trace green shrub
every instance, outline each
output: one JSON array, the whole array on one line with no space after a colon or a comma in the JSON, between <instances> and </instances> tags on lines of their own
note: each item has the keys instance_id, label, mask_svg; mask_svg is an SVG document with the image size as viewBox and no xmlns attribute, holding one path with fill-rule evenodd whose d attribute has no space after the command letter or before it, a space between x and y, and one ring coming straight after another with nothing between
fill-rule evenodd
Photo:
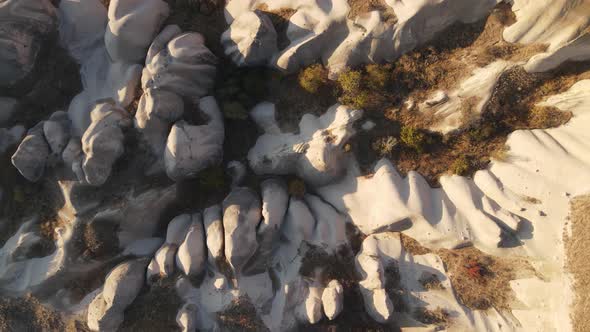
<instances>
[{"instance_id":1,"label":"green shrub","mask_svg":"<svg viewBox=\"0 0 590 332\"><path fill-rule=\"evenodd\" d=\"M373 64L366 65L367 79L368 86L372 89L377 90L386 88L390 82L391 78L391 71L392 67L388 64L385 65Z\"/></svg>"},{"instance_id":2,"label":"green shrub","mask_svg":"<svg viewBox=\"0 0 590 332\"><path fill-rule=\"evenodd\" d=\"M310 93L317 93L319 89L327 83L327 70L323 66L319 64L315 64L301 71L298 77L299 85L305 90Z\"/></svg>"},{"instance_id":3,"label":"green shrub","mask_svg":"<svg viewBox=\"0 0 590 332\"><path fill-rule=\"evenodd\" d=\"M470 160L467 156L463 155L455 160L451 166L451 172L458 175L466 175L468 172L471 166Z\"/></svg>"},{"instance_id":4,"label":"green shrub","mask_svg":"<svg viewBox=\"0 0 590 332\"><path fill-rule=\"evenodd\" d=\"M360 71L355 71L349 70L340 74L337 80L344 94L352 95L356 94L361 90L362 86L362 75Z\"/></svg>"},{"instance_id":5,"label":"green shrub","mask_svg":"<svg viewBox=\"0 0 590 332\"><path fill-rule=\"evenodd\" d=\"M402 142L407 146L414 149L418 152L423 152L425 147L427 143L427 139L426 135L419 130L414 127L408 126L404 126L401 131L400 137Z\"/></svg>"},{"instance_id":6,"label":"green shrub","mask_svg":"<svg viewBox=\"0 0 590 332\"><path fill-rule=\"evenodd\" d=\"M353 107L358 109L362 109L366 108L369 104L371 99L369 92L364 90L360 90L353 93L345 94L340 98L341 104L349 105Z\"/></svg>"}]
</instances>

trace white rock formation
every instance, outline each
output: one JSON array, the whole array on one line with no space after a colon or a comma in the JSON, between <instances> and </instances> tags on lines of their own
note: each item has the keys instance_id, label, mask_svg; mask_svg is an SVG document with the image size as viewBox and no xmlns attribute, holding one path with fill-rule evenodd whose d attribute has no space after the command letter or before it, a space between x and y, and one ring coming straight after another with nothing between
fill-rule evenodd
<instances>
[{"instance_id":1,"label":"white rock formation","mask_svg":"<svg viewBox=\"0 0 590 332\"><path fill-rule=\"evenodd\" d=\"M139 259L125 262L117 266L107 275L103 289L93 300L88 309L87 323L89 328L94 331L116 331L121 323L123 322L125 309L133 302L139 293L145 282L145 269L147 263L145 259Z\"/></svg>"},{"instance_id":2,"label":"white rock formation","mask_svg":"<svg viewBox=\"0 0 590 332\"><path fill-rule=\"evenodd\" d=\"M217 261L224 258L224 233L221 206L219 205L215 205L205 209L203 213L203 220L206 237L206 243L208 251L207 255L209 266L213 268L217 267Z\"/></svg>"},{"instance_id":3,"label":"white rock formation","mask_svg":"<svg viewBox=\"0 0 590 332\"><path fill-rule=\"evenodd\" d=\"M527 44L536 43L549 45L547 52L532 57L524 67L528 72L541 72L550 70L569 60L578 61L590 59L588 54L589 42L587 29L590 25L588 18L590 14L590 9L588 1L564 0L555 1L547 0L534 1L524 0L514 0L512 9L516 16L516 23L506 28L503 34L504 39L509 42Z\"/></svg>"},{"instance_id":4,"label":"white rock formation","mask_svg":"<svg viewBox=\"0 0 590 332\"><path fill-rule=\"evenodd\" d=\"M173 274L176 258L177 250L185 240L188 231L193 221L191 215L187 214L182 214L172 219L168 225L165 242L160 248L148 266L147 271L146 278L149 282L154 276L165 278Z\"/></svg>"},{"instance_id":5,"label":"white rock formation","mask_svg":"<svg viewBox=\"0 0 590 332\"><path fill-rule=\"evenodd\" d=\"M176 28L167 27L150 47L141 79L143 89L158 89L170 91L190 100L207 95L209 91L213 86L216 72L217 59L204 44L204 37L197 33L185 33L175 36ZM167 37L171 38L166 44Z\"/></svg>"},{"instance_id":6,"label":"white rock formation","mask_svg":"<svg viewBox=\"0 0 590 332\"><path fill-rule=\"evenodd\" d=\"M199 109L208 119L208 123L204 125L192 125L184 121L179 121L175 123L171 130L167 140L166 149L164 157L166 172L170 178L176 181L196 176L198 172L206 168L216 165L221 162L223 155L224 127L223 118L214 97L206 97L199 100Z\"/></svg>"},{"instance_id":7,"label":"white rock formation","mask_svg":"<svg viewBox=\"0 0 590 332\"><path fill-rule=\"evenodd\" d=\"M198 276L204 272L206 267L207 252L206 247L202 216L199 212L191 216L192 222L182 243L178 249L176 260L176 264L183 273L188 276Z\"/></svg>"},{"instance_id":8,"label":"white rock formation","mask_svg":"<svg viewBox=\"0 0 590 332\"><path fill-rule=\"evenodd\" d=\"M134 122L136 127L141 132L151 148L154 155L161 156L164 154L166 141L171 127L173 123L180 119L184 112L184 103L181 97L174 93L163 90L159 90L147 89L140 98Z\"/></svg>"},{"instance_id":9,"label":"white rock formation","mask_svg":"<svg viewBox=\"0 0 590 332\"><path fill-rule=\"evenodd\" d=\"M225 54L229 56L236 65L241 66L253 66L266 64L277 51L277 34L273 25L269 17L265 14L259 11L245 12L232 22L229 29L224 32L221 37L221 42L224 47Z\"/></svg>"},{"instance_id":10,"label":"white rock formation","mask_svg":"<svg viewBox=\"0 0 590 332\"><path fill-rule=\"evenodd\" d=\"M166 2L161 0L112 0L109 5L108 12L109 23L105 33L105 43L108 53L115 62L138 62L144 58L147 50L154 37L158 34L162 24L169 14L169 8Z\"/></svg>"},{"instance_id":11,"label":"white rock formation","mask_svg":"<svg viewBox=\"0 0 590 332\"><path fill-rule=\"evenodd\" d=\"M92 122L82 137L82 148L84 155L84 159L82 165L86 180L89 184L97 186L104 184L110 175L111 169L116 160L123 154L124 150L123 139L124 141L123 128L131 126L131 120L129 114L123 109L109 103L104 103L97 105L91 113Z\"/></svg>"},{"instance_id":12,"label":"white rock formation","mask_svg":"<svg viewBox=\"0 0 590 332\"><path fill-rule=\"evenodd\" d=\"M34 182L40 179L44 173L50 149L43 133L43 122L41 122L28 131L26 136L19 146L17 150L11 158L12 163L27 180Z\"/></svg>"},{"instance_id":13,"label":"white rock formation","mask_svg":"<svg viewBox=\"0 0 590 332\"><path fill-rule=\"evenodd\" d=\"M344 291L342 286L338 280L331 280L323 291L322 296L322 304L324 312L326 316L329 320L333 320L339 315L343 308L344 295Z\"/></svg>"},{"instance_id":14,"label":"white rock formation","mask_svg":"<svg viewBox=\"0 0 590 332\"><path fill-rule=\"evenodd\" d=\"M51 115L49 119L43 123L43 130L45 138L48 143L52 153L57 156L60 156L67 145L69 141L70 137L70 121L68 116L66 112L61 111L57 111Z\"/></svg>"},{"instance_id":15,"label":"white rock formation","mask_svg":"<svg viewBox=\"0 0 590 332\"><path fill-rule=\"evenodd\" d=\"M269 64L286 71L294 72L303 67L320 61L327 65L331 73L335 74L347 68L370 62L380 63L384 61L391 61L433 38L437 33L457 22L474 22L488 15L499 0L457 1L429 1L409 2L386 0L384 5L396 15L396 24L391 24L378 11L368 12L353 19L347 18L351 8L346 0L333 0L325 3L306 0L287 0L283 1L271 0L230 0L226 6L226 22L231 25L243 15L265 5L268 11L291 9L296 11L289 19L287 34L290 43L286 48L275 53ZM232 44L228 44L226 52L231 53Z\"/></svg>"},{"instance_id":16,"label":"white rock formation","mask_svg":"<svg viewBox=\"0 0 590 332\"><path fill-rule=\"evenodd\" d=\"M338 104L331 107L319 118L310 114L304 115L299 124L299 134L277 132L278 127L274 121L275 105L268 103L263 103L256 106L252 111L252 117L265 133L257 140L256 145L248 152L248 159L251 167L257 175L272 174L295 174L306 182L315 186L326 184L334 181L343 176L345 172L345 154L343 148L345 144L355 133L353 125L362 115L362 111L353 109Z\"/></svg>"},{"instance_id":17,"label":"white rock formation","mask_svg":"<svg viewBox=\"0 0 590 332\"><path fill-rule=\"evenodd\" d=\"M254 254L258 246L256 235L256 229L261 219L261 204L257 193L247 188L234 188L223 202L223 220L225 251L225 257L233 269L235 274L239 275L243 268Z\"/></svg>"}]
</instances>

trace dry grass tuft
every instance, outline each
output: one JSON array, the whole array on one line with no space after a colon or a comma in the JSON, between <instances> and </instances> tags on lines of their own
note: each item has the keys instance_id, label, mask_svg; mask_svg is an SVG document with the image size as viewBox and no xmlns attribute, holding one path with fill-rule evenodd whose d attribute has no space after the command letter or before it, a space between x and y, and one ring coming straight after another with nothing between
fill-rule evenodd
<instances>
[{"instance_id":1,"label":"dry grass tuft","mask_svg":"<svg viewBox=\"0 0 590 332\"><path fill-rule=\"evenodd\" d=\"M515 298L509 282L517 277L517 271L528 267L528 263L519 259L509 259L491 256L484 253L473 247L453 250L441 249L436 252L444 262L450 277L451 283L460 301L469 308L480 310L485 310L493 307L498 310L509 309Z\"/></svg>"},{"instance_id":2,"label":"dry grass tuft","mask_svg":"<svg viewBox=\"0 0 590 332\"><path fill-rule=\"evenodd\" d=\"M263 331L268 331L268 330L256 311L254 306L247 297L241 297L232 301L232 303L222 312L218 313L218 320L220 323L222 331L244 331L242 332L250 331L254 332Z\"/></svg>"},{"instance_id":3,"label":"dry grass tuft","mask_svg":"<svg viewBox=\"0 0 590 332\"><path fill-rule=\"evenodd\" d=\"M565 240L566 258L566 268L573 276L573 287L575 295L573 306L571 310L571 315L574 331L590 331L590 320L588 320L588 308L590 308L590 266L588 263L588 253L590 246L590 195L575 197L571 203L570 209L571 237L566 236Z\"/></svg>"},{"instance_id":4,"label":"dry grass tuft","mask_svg":"<svg viewBox=\"0 0 590 332\"><path fill-rule=\"evenodd\" d=\"M430 310L425 308L420 308L414 311L414 317L419 321L426 324L433 324L443 328L449 325L450 317L449 313L444 309L439 307L434 310Z\"/></svg>"}]
</instances>

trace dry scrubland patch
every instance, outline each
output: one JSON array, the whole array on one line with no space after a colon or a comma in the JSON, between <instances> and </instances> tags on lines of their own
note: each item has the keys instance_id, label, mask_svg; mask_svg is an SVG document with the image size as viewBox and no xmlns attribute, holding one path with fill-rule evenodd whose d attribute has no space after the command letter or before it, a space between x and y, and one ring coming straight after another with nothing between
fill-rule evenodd
<instances>
[{"instance_id":1,"label":"dry scrubland patch","mask_svg":"<svg viewBox=\"0 0 590 332\"><path fill-rule=\"evenodd\" d=\"M232 303L223 311L218 314L218 320L221 326L221 331L238 331L249 332L268 331L268 329L258 315L255 307L247 297L241 297L232 301Z\"/></svg>"},{"instance_id":2,"label":"dry scrubland patch","mask_svg":"<svg viewBox=\"0 0 590 332\"><path fill-rule=\"evenodd\" d=\"M485 66L498 59L513 61L525 60L546 49L546 45L523 45L506 43L501 36L504 28L515 21L509 5L500 4L487 19L473 24L455 24L442 33L430 44L405 55L392 64L371 64L344 71L335 82L324 83L325 70L317 65L301 71L299 78L305 77L300 88L302 96L309 94L323 100L330 98L366 110L366 116L378 125L369 132L360 131L347 148L351 148L365 172L370 174L376 161L383 157L389 157L403 175L413 169L423 175L431 185L437 186L440 175L451 173L470 176L476 171L487 167L491 159L506 160L509 154L505 146L507 136L517 129L542 129L556 127L569 121L571 114L552 108L535 106L549 96L565 91L577 81L590 77L590 63L568 63L549 73L535 74L526 73L522 67L514 67L501 74L490 100L484 107L480 121L472 121L476 115L474 110L479 98L470 98L463 102L461 113L464 123L473 123L447 135L430 132L429 128L440 120L433 112L424 112L408 107L403 102L412 99L416 105L424 101L438 90L451 91L475 69ZM278 108L280 118L300 118L299 112L286 105L284 109ZM306 107L299 101L296 108Z\"/></svg>"},{"instance_id":3,"label":"dry scrubland patch","mask_svg":"<svg viewBox=\"0 0 590 332\"><path fill-rule=\"evenodd\" d=\"M73 320L65 321L60 314L44 306L34 297L28 295L22 298L14 298L4 297L0 298L0 331L12 332L29 331L66 331L64 332L88 331L82 324Z\"/></svg>"},{"instance_id":4,"label":"dry scrubland patch","mask_svg":"<svg viewBox=\"0 0 590 332\"><path fill-rule=\"evenodd\" d=\"M575 295L572 309L571 317L573 321L573 331L590 331L590 322L588 319L588 310L590 307L590 266L588 263L588 251L590 247L590 195L573 198L571 205L570 219L571 227L571 237L566 236L565 242L566 256L566 268L573 276L573 287Z\"/></svg>"},{"instance_id":5,"label":"dry scrubland patch","mask_svg":"<svg viewBox=\"0 0 590 332\"><path fill-rule=\"evenodd\" d=\"M167 331L180 331L176 321L176 316L183 303L176 291L174 283L175 278L160 279L149 287L145 286L141 293L125 311L124 321L120 328L120 331L152 332Z\"/></svg>"}]
</instances>

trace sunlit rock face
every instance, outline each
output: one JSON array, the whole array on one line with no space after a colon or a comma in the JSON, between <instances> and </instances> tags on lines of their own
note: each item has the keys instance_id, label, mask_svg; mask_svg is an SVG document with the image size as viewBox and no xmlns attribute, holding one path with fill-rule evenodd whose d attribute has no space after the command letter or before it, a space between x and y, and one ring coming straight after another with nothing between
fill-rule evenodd
<instances>
[{"instance_id":1,"label":"sunlit rock face","mask_svg":"<svg viewBox=\"0 0 590 332\"><path fill-rule=\"evenodd\" d=\"M307 114L300 121L298 134L286 133L281 133L275 119L275 106L270 103L261 103L254 108L251 115L254 120L265 133L257 141L255 146L249 151L248 158L251 168L258 174L295 174L306 181L315 185L321 185L329 183L343 176L345 172L345 154L343 148L346 143L355 133L353 125L362 115L362 111L353 109L343 105L335 105L328 109L326 113L320 117Z\"/></svg>"},{"instance_id":2,"label":"sunlit rock face","mask_svg":"<svg viewBox=\"0 0 590 332\"><path fill-rule=\"evenodd\" d=\"M0 87L9 87L14 85L31 73L37 61L38 56L45 38L55 31L57 20L56 11L49 0L8 0L0 3Z\"/></svg>"},{"instance_id":3,"label":"sunlit rock face","mask_svg":"<svg viewBox=\"0 0 590 332\"><path fill-rule=\"evenodd\" d=\"M144 58L147 50L151 42L158 32L163 22L169 15L169 9L167 3L161 0L114 0L109 3L108 13L109 23L105 35L105 44L110 56L114 61L137 62Z\"/></svg>"},{"instance_id":4,"label":"sunlit rock face","mask_svg":"<svg viewBox=\"0 0 590 332\"><path fill-rule=\"evenodd\" d=\"M198 33L170 33L167 27L154 41L149 49L145 67L142 77L142 86L144 90L151 88L171 91L185 98L189 99L206 95L213 85L216 69L217 59L205 45L203 36Z\"/></svg>"},{"instance_id":5,"label":"sunlit rock face","mask_svg":"<svg viewBox=\"0 0 590 332\"><path fill-rule=\"evenodd\" d=\"M225 32L222 36L222 43L225 49L225 53L239 66L250 66L266 64L277 50L277 34L269 17L261 12L246 12L232 22L230 29Z\"/></svg>"}]
</instances>

